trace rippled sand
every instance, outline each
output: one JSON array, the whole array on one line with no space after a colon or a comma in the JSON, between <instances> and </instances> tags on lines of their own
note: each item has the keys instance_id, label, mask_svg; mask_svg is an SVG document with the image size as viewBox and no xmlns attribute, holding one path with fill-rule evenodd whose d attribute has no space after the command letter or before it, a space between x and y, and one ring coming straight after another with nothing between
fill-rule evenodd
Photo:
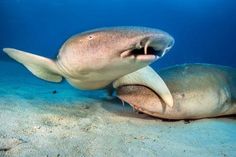
<instances>
[{"instance_id":1,"label":"rippled sand","mask_svg":"<svg viewBox=\"0 0 236 157\"><path fill-rule=\"evenodd\" d=\"M120 101L116 99L106 99L106 95L104 91L82 91L74 89L65 82L58 84L50 83L37 79L26 70L21 65L7 62L0 62L1 71L0 72L0 156L19 157L84 157L109 157L113 156L120 157L145 157L158 157L156 156L171 157L207 156L214 157L232 157L236 155L236 120L234 117L211 119L206 119L194 121L164 121L134 112L132 108L127 105L123 107Z\"/></svg>"}]
</instances>

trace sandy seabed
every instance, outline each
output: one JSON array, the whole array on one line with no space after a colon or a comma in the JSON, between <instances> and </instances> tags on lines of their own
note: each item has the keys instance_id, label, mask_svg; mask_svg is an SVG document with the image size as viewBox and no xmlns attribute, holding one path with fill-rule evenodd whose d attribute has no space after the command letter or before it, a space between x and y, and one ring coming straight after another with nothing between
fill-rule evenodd
<instances>
[{"instance_id":1,"label":"sandy seabed","mask_svg":"<svg viewBox=\"0 0 236 157\"><path fill-rule=\"evenodd\" d=\"M14 63L1 61L0 64L1 69L0 74L0 157L112 157L198 157L236 157L236 117L231 117L223 118L205 119L194 121L165 121L132 111L134 110L126 104L124 108L118 99L106 99L106 95L104 91L82 91L74 89L65 82L59 84L49 83L38 79L32 75L21 65Z\"/></svg>"}]
</instances>

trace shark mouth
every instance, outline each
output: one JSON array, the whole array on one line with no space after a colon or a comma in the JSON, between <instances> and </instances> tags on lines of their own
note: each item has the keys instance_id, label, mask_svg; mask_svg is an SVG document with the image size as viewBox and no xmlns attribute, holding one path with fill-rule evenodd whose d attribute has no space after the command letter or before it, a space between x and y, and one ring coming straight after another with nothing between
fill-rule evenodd
<instances>
[{"instance_id":1,"label":"shark mouth","mask_svg":"<svg viewBox=\"0 0 236 157\"><path fill-rule=\"evenodd\" d=\"M126 52L121 53L121 57L124 58L136 58L138 60L156 60L163 56L164 55L164 51L160 50L156 50L152 47L147 47L146 50L144 46L143 48L138 49L138 48L125 51Z\"/></svg>"},{"instance_id":2,"label":"shark mouth","mask_svg":"<svg viewBox=\"0 0 236 157\"><path fill-rule=\"evenodd\" d=\"M148 40L145 44L145 45L140 44L134 48L132 49L127 50L121 53L121 58L134 58L138 60L145 61L154 61L160 58L165 55L165 54L171 47L164 48L161 49L157 46L153 44L152 45L152 40Z\"/></svg>"}]
</instances>

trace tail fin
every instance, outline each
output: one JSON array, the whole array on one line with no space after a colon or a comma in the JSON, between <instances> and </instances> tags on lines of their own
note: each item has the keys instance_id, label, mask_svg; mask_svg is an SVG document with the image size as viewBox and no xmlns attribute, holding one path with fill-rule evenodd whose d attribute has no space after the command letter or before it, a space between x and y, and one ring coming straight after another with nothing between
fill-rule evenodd
<instances>
[{"instance_id":1,"label":"tail fin","mask_svg":"<svg viewBox=\"0 0 236 157\"><path fill-rule=\"evenodd\" d=\"M4 48L3 51L9 56L17 61L22 64L30 71L36 76L44 80L52 82L60 82L62 79L62 75L61 77L60 72L56 64L53 60L43 57L26 52L11 48Z\"/></svg>"}]
</instances>

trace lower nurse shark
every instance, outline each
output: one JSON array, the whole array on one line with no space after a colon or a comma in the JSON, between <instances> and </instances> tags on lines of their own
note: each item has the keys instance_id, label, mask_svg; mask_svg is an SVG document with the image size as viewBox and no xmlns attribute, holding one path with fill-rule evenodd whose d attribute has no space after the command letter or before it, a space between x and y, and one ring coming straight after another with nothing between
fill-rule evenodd
<instances>
[{"instance_id":1,"label":"lower nurse shark","mask_svg":"<svg viewBox=\"0 0 236 157\"><path fill-rule=\"evenodd\" d=\"M117 79L125 75L147 66L165 55L171 48L174 44L174 40L172 36L162 30L144 27L124 26L122 27L112 27L96 29L80 33L71 37L64 43L60 49L56 59L54 60L26 52L11 48L4 48L3 51L9 56L22 64L37 77L50 82L60 82L64 77L73 87L85 90L90 90L103 88L107 86ZM169 90L164 82L159 80L163 82L156 92L164 95L163 99L168 105L173 106L173 99Z\"/></svg>"}]
</instances>

